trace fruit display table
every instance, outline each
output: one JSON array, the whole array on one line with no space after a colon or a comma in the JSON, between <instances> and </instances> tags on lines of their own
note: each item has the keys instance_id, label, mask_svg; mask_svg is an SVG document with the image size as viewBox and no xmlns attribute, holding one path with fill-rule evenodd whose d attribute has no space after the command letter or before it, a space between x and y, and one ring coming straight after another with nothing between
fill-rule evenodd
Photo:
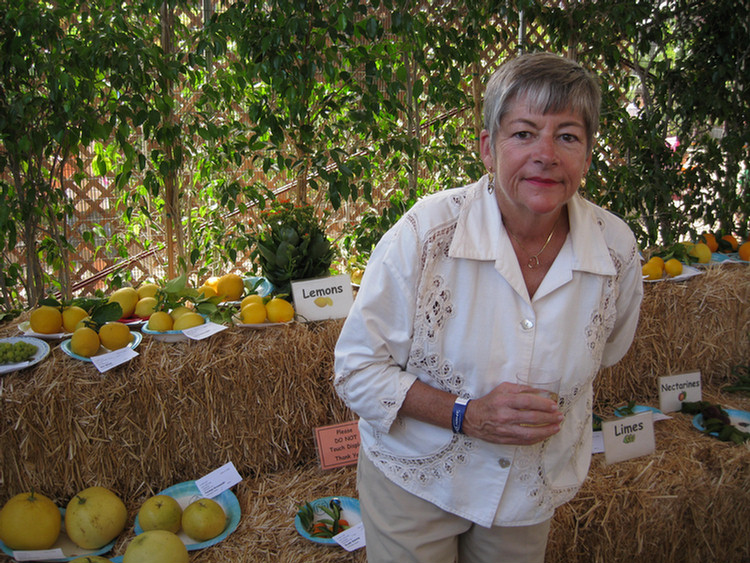
<instances>
[{"instance_id":1,"label":"fruit display table","mask_svg":"<svg viewBox=\"0 0 750 563\"><path fill-rule=\"evenodd\" d=\"M126 502L132 519L140 503L148 496L179 482L196 479L231 460L244 479L235 489L243 514L238 530L218 545L190 554L194 562L317 561L364 561L364 554L309 543L297 534L292 523L298 504L327 495L356 496L354 467L324 471L317 466L313 429L354 419L332 390L333 349L342 320L307 324L297 323L257 331L234 326L203 341L161 342L144 335L134 359L101 375L92 364L69 357L53 342L49 356L36 366L0 377L0 503L19 491L36 488L63 505L79 489L96 484L116 490ZM608 466L600 454L594 455L590 476L577 498L557 512L553 525L547 562L658 560L666 562L710 560L739 561L750 556L746 533L750 496L750 448L725 443L696 431L687 415L675 413L672 419L656 423L656 453ZM595 411L607 418L615 405L632 400L658 407L655 382L658 375L701 370L705 399L750 411L749 398L723 392L735 366L746 365L750 356L750 269L742 267L708 269L705 274L680 283L667 282L647 284L641 320L632 350L619 364L603 371L597 383ZM16 336L18 321L0 327L0 336ZM111 555L122 553L124 536Z\"/></svg>"}]
</instances>

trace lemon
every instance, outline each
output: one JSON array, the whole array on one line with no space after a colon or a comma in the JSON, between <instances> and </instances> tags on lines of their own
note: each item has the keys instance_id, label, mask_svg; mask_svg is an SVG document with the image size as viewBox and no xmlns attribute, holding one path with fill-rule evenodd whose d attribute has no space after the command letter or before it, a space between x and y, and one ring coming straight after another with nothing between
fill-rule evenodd
<instances>
[{"instance_id":1,"label":"lemon","mask_svg":"<svg viewBox=\"0 0 750 563\"><path fill-rule=\"evenodd\" d=\"M662 271L664 268L665 261L659 256L653 256L649 259L649 261L647 262L656 264Z\"/></svg>"},{"instance_id":2,"label":"lemon","mask_svg":"<svg viewBox=\"0 0 750 563\"><path fill-rule=\"evenodd\" d=\"M239 300L243 294L245 289L242 277L237 274L226 274L220 277L216 285L216 291L217 295L222 296L225 300L232 301Z\"/></svg>"},{"instance_id":3,"label":"lemon","mask_svg":"<svg viewBox=\"0 0 750 563\"><path fill-rule=\"evenodd\" d=\"M683 270L683 266L681 262L675 258L673 258L666 261L664 269L669 277L675 277L681 274Z\"/></svg>"},{"instance_id":4,"label":"lemon","mask_svg":"<svg viewBox=\"0 0 750 563\"><path fill-rule=\"evenodd\" d=\"M689 255L697 259L699 263L708 264L711 260L711 251L709 247L704 243L699 242L694 245L689 251Z\"/></svg>"},{"instance_id":5,"label":"lemon","mask_svg":"<svg viewBox=\"0 0 750 563\"><path fill-rule=\"evenodd\" d=\"M156 311L150 317L147 326L149 330L158 331L160 332L172 330L174 321L170 314L164 311Z\"/></svg>"},{"instance_id":6,"label":"lemon","mask_svg":"<svg viewBox=\"0 0 750 563\"><path fill-rule=\"evenodd\" d=\"M251 294L244 297L241 301L240 306L240 311L246 306L251 303L259 303L263 305L264 301L263 297L257 294Z\"/></svg>"},{"instance_id":7,"label":"lemon","mask_svg":"<svg viewBox=\"0 0 750 563\"><path fill-rule=\"evenodd\" d=\"M151 497L144 502L139 510L138 515L139 525L144 531L153 530L166 530L176 534L179 530L181 526L182 509L180 505L174 498L167 495L160 494Z\"/></svg>"},{"instance_id":8,"label":"lemon","mask_svg":"<svg viewBox=\"0 0 750 563\"><path fill-rule=\"evenodd\" d=\"M657 262L652 262L650 261L642 266L642 274L646 279L651 280L658 280L662 278L663 271L661 267Z\"/></svg>"},{"instance_id":9,"label":"lemon","mask_svg":"<svg viewBox=\"0 0 750 563\"><path fill-rule=\"evenodd\" d=\"M134 311L134 315L138 317L145 318L149 317L155 310L157 306L158 302L155 297L142 297L137 303Z\"/></svg>"},{"instance_id":10,"label":"lemon","mask_svg":"<svg viewBox=\"0 0 750 563\"><path fill-rule=\"evenodd\" d=\"M188 505L183 512L181 522L183 530L188 537L197 541L205 541L215 537L223 531L226 525L226 515L221 505L212 499L202 498Z\"/></svg>"},{"instance_id":11,"label":"lemon","mask_svg":"<svg viewBox=\"0 0 750 563\"><path fill-rule=\"evenodd\" d=\"M53 334L61 332L63 325L63 319L62 314L58 308L46 305L42 305L32 311L30 317L30 325L33 332L44 334Z\"/></svg>"},{"instance_id":12,"label":"lemon","mask_svg":"<svg viewBox=\"0 0 750 563\"><path fill-rule=\"evenodd\" d=\"M329 296L320 296L314 299L314 301L315 305L321 308L328 306L333 306L333 301L331 297Z\"/></svg>"},{"instance_id":13,"label":"lemon","mask_svg":"<svg viewBox=\"0 0 750 563\"><path fill-rule=\"evenodd\" d=\"M134 537L128 544L122 559L123 563L189 563L189 558L187 549L180 536L165 530L148 530Z\"/></svg>"},{"instance_id":14,"label":"lemon","mask_svg":"<svg viewBox=\"0 0 750 563\"><path fill-rule=\"evenodd\" d=\"M97 353L101 344L99 336L95 330L88 327L84 326L76 329L71 338L70 348L77 355L85 357L91 357Z\"/></svg>"},{"instance_id":15,"label":"lemon","mask_svg":"<svg viewBox=\"0 0 750 563\"><path fill-rule=\"evenodd\" d=\"M265 323L267 316L267 312L265 307L262 303L256 302L252 302L241 308L241 319L244 324L256 324Z\"/></svg>"},{"instance_id":16,"label":"lemon","mask_svg":"<svg viewBox=\"0 0 750 563\"><path fill-rule=\"evenodd\" d=\"M145 297L155 297L157 293L159 288L156 284L152 283L142 283L137 289L139 299L143 299Z\"/></svg>"},{"instance_id":17,"label":"lemon","mask_svg":"<svg viewBox=\"0 0 750 563\"><path fill-rule=\"evenodd\" d=\"M195 312L186 312L173 322L173 330L183 330L204 324L204 318L199 314Z\"/></svg>"},{"instance_id":18,"label":"lemon","mask_svg":"<svg viewBox=\"0 0 750 563\"><path fill-rule=\"evenodd\" d=\"M132 335L128 326L120 322L112 321L104 324L99 330L99 337L102 345L109 350L116 350L126 347L132 340Z\"/></svg>"},{"instance_id":19,"label":"lemon","mask_svg":"<svg viewBox=\"0 0 750 563\"><path fill-rule=\"evenodd\" d=\"M181 316L187 313L193 312L193 310L186 306L182 305L173 309L170 313L171 316L174 321L178 320Z\"/></svg>"},{"instance_id":20,"label":"lemon","mask_svg":"<svg viewBox=\"0 0 750 563\"><path fill-rule=\"evenodd\" d=\"M198 293L204 298L209 298L213 297L217 295L216 291L213 287L206 285L202 286L198 288Z\"/></svg>"},{"instance_id":21,"label":"lemon","mask_svg":"<svg viewBox=\"0 0 750 563\"><path fill-rule=\"evenodd\" d=\"M109 298L109 302L115 302L119 303L122 309L122 318L128 318L132 316L135 310L136 305L139 299L138 293L136 289L132 287L124 287L115 291Z\"/></svg>"},{"instance_id":22,"label":"lemon","mask_svg":"<svg viewBox=\"0 0 750 563\"><path fill-rule=\"evenodd\" d=\"M77 306L69 306L64 309L62 313L62 324L65 332L72 333L74 332L79 322L88 317L88 312L82 308Z\"/></svg>"},{"instance_id":23,"label":"lemon","mask_svg":"<svg viewBox=\"0 0 750 563\"><path fill-rule=\"evenodd\" d=\"M51 548L57 540L61 530L61 517L60 512L52 500L43 495L36 493L32 491L15 495L8 500L0 511L0 539L9 548L15 550L45 550Z\"/></svg>"},{"instance_id":24,"label":"lemon","mask_svg":"<svg viewBox=\"0 0 750 563\"><path fill-rule=\"evenodd\" d=\"M207 278L203 285L206 286L210 287L214 289L214 291L217 291L217 285L220 278L217 276L209 276L211 277Z\"/></svg>"},{"instance_id":25,"label":"lemon","mask_svg":"<svg viewBox=\"0 0 750 563\"><path fill-rule=\"evenodd\" d=\"M295 312L292 304L285 300L277 297L270 300L266 305L267 316L269 321L273 323L290 322L294 317Z\"/></svg>"}]
</instances>

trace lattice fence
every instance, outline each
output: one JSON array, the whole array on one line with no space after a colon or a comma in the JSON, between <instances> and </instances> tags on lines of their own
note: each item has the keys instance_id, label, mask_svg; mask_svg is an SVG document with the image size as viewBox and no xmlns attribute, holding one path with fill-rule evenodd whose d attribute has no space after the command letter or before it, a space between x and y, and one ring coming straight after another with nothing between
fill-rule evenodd
<instances>
[{"instance_id":1,"label":"lattice fence","mask_svg":"<svg viewBox=\"0 0 750 563\"><path fill-rule=\"evenodd\" d=\"M118 196L110 178L97 177L91 170L92 153L87 152L85 156L87 176L75 183L72 178L72 171L65 180L65 187L76 208L68 223L67 237L75 249L71 261L74 267L72 275L74 294L89 293L95 289L106 289L106 278L119 270L127 270L135 283L148 278L163 278L166 274L166 238L163 229L153 226L140 233L136 240L128 244L126 258L106 252L103 246L106 241L124 234L123 210L117 206ZM478 150L478 135L481 128L481 98L485 78L497 65L518 50L519 29L517 23L499 18L488 24L498 26L504 39L486 50L467 82L467 87L472 89L474 107L454 108L448 114L431 116L433 120L449 118L476 137ZM361 200L355 203L345 202L338 211L332 209L322 190L309 192L309 202L330 214L331 236L339 235L344 225L356 222L363 212L371 208L380 211L395 187L386 181L373 192L373 207ZM295 199L294 186L290 179L282 175L264 174L262 170L254 169L251 181L258 181L273 189L281 200ZM525 48L530 49L546 49L549 45L543 30L531 28L525 30ZM226 216L227 230L239 223L250 224L257 219L256 213L252 211L246 214L232 213ZM195 13L182 15L184 24L194 27L202 26L204 16L203 9L196 9ZM251 266L248 255L239 258L236 267L237 271L248 271ZM195 100L185 99L182 106L177 109L177 117L191 110ZM84 239L84 233L93 230L96 225L100 233L92 242ZM427 142L430 131L425 126L420 133L422 142ZM192 179L189 171L183 171L182 183L190 184ZM220 6L220 2L214 0L214 6Z\"/></svg>"}]
</instances>

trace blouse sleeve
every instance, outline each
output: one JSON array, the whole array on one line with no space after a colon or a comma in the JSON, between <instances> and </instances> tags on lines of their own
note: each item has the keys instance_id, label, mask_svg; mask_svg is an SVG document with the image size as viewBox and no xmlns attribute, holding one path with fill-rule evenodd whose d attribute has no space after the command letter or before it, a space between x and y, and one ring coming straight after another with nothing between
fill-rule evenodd
<instances>
[{"instance_id":1,"label":"blouse sleeve","mask_svg":"<svg viewBox=\"0 0 750 563\"><path fill-rule=\"evenodd\" d=\"M405 370L412 342L416 292L420 270L419 244L413 224L405 217L382 238L369 259L361 285L335 347L334 380L335 389L346 405L380 432L387 433L396 417L408 390L417 377Z\"/></svg>"},{"instance_id":2,"label":"blouse sleeve","mask_svg":"<svg viewBox=\"0 0 750 563\"><path fill-rule=\"evenodd\" d=\"M628 255L629 259L624 263L619 276L619 287L616 306L617 310L617 318L615 326L609 337L603 353L602 366L607 367L613 365L623 358L632 343L637 327L643 295L643 284L641 271L640 260L635 241L631 234L632 244Z\"/></svg>"}]
</instances>

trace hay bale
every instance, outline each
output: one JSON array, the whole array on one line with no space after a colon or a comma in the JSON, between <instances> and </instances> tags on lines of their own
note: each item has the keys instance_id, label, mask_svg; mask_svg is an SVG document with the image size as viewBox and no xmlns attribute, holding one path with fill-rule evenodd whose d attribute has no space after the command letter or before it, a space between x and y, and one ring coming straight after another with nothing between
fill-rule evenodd
<instances>
[{"instance_id":1,"label":"hay bale","mask_svg":"<svg viewBox=\"0 0 750 563\"><path fill-rule=\"evenodd\" d=\"M333 351L342 321L287 325L263 332L232 327L206 341L169 344L143 339L138 358L101 376L93 366L70 358L57 348L41 365L0 378L0 503L19 491L33 487L55 499L62 507L76 491L95 483L113 488L125 499L133 519L144 498L175 483L196 478L231 460L245 479L235 489L244 513L238 531L216 547L190 555L193 562L330 561L363 562L365 551L351 553L306 542L295 533L292 522L298 502L332 494L356 496L354 467L323 472L317 467L312 430L319 426L353 419L331 387ZM750 558L746 527L750 505L750 447L725 444L695 431L686 415L674 414L674 420L656 423L657 451L651 455L606 467L602 454L594 457L590 474L579 495L555 514L546 563L600 561L610 563L648 559L661 562L740 561ZM721 393L721 387L732 381L731 368L748 362L750 342L750 272L745 266L721 266L685 282L647 284L641 318L633 347L621 362L603 372L595 382L597 413L611 415L612 406L631 400L657 406L657 376L697 369L703 373L704 397L737 409L750 410L750 399ZM1 336L17 335L16 322L0 326ZM124 535L111 555L122 554L129 537Z\"/></svg>"},{"instance_id":2,"label":"hay bale","mask_svg":"<svg viewBox=\"0 0 750 563\"><path fill-rule=\"evenodd\" d=\"M706 268L705 273L682 282L646 283L639 324L634 341L626 356L617 364L602 371L595 381L595 403L607 405L621 404L633 399L658 403L658 377L690 371L700 371L706 387L726 385L733 380L732 367L750 364L750 270L745 264Z\"/></svg>"},{"instance_id":3,"label":"hay bale","mask_svg":"<svg viewBox=\"0 0 750 563\"><path fill-rule=\"evenodd\" d=\"M32 487L54 497L65 498L94 483L112 487L126 497L160 489L179 481L194 479L231 460L243 476L293 467L315 457L314 427L353 419L351 414L332 391L332 350L341 327L341 320L323 323L293 324L258 332L234 326L201 342L162 343L145 337L134 360L101 375L94 366L68 357L57 347L49 358L34 368L0 378L0 478L4 485L1 496Z\"/></svg>"},{"instance_id":4,"label":"hay bale","mask_svg":"<svg viewBox=\"0 0 750 563\"><path fill-rule=\"evenodd\" d=\"M750 543L747 538L747 524L750 519L750 445L728 444L701 433L693 427L691 417L680 413L672 413L673 419L655 423L656 449L654 454L606 466L603 453L593 456L590 473L581 490L571 502L559 509L554 517L546 563L630 563L634 561L656 561L660 563L701 563L705 561L740 562L750 560ZM709 391L704 399L744 410L750 409L750 398Z\"/></svg>"}]
</instances>

